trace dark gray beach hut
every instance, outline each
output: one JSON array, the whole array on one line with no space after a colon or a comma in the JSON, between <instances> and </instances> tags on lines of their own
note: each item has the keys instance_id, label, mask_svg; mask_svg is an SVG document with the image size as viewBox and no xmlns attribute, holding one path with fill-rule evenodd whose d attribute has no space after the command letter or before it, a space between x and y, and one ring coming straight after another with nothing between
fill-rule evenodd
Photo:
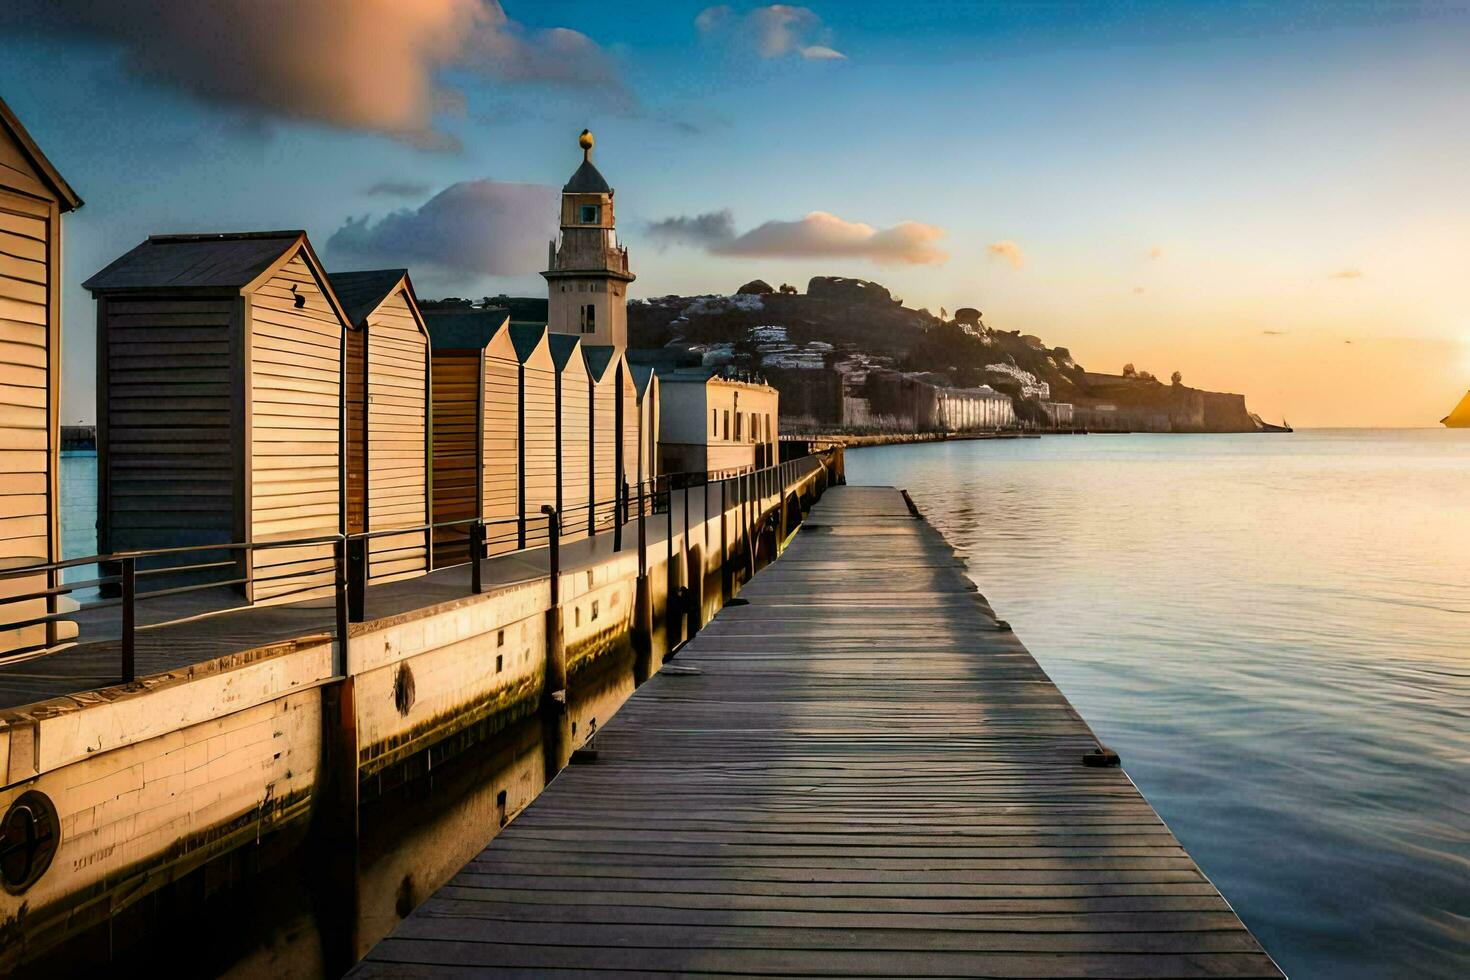
<instances>
[{"instance_id":1,"label":"dark gray beach hut","mask_svg":"<svg viewBox=\"0 0 1470 980\"><path fill-rule=\"evenodd\" d=\"M338 534L345 529L343 390L345 337L352 328L304 231L152 236L84 283L97 299L98 529L101 552L243 541L254 544ZM333 546L322 544L256 549L237 566L249 601L298 599L328 593L333 579ZM206 559L196 552L173 564L194 564Z\"/></svg>"}]
</instances>

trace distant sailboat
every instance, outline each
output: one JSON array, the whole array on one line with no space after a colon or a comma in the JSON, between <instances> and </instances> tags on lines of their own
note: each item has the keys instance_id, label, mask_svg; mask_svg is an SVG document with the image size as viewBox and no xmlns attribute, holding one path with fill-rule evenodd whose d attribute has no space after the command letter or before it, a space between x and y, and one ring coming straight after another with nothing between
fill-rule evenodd
<instances>
[{"instance_id":1,"label":"distant sailboat","mask_svg":"<svg viewBox=\"0 0 1470 980\"><path fill-rule=\"evenodd\" d=\"M1442 425L1451 428L1470 428L1470 391L1467 392L1450 414L1441 420Z\"/></svg>"}]
</instances>

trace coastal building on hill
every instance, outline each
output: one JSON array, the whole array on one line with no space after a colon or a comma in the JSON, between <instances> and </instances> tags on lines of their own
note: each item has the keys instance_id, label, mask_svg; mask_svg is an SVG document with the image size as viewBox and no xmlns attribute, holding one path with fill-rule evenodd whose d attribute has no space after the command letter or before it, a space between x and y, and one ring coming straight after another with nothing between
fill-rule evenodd
<instances>
[{"instance_id":1,"label":"coastal building on hill","mask_svg":"<svg viewBox=\"0 0 1470 980\"><path fill-rule=\"evenodd\" d=\"M0 571L60 560L58 403L60 374L62 216L82 205L82 201L47 159L6 104L0 100L0 327L5 332L0 347L0 499ZM45 595L38 599L0 604L0 656L49 646L76 635L71 623L34 620L57 613L67 600ZM43 593L60 583L55 572L0 579L0 599Z\"/></svg>"},{"instance_id":2,"label":"coastal building on hill","mask_svg":"<svg viewBox=\"0 0 1470 980\"><path fill-rule=\"evenodd\" d=\"M943 375L900 372L886 369L868 370L864 382L866 425L891 431L936 432L963 432L993 430L1014 427L1017 421L1012 398L986 385L964 388L950 386Z\"/></svg>"}]
</instances>

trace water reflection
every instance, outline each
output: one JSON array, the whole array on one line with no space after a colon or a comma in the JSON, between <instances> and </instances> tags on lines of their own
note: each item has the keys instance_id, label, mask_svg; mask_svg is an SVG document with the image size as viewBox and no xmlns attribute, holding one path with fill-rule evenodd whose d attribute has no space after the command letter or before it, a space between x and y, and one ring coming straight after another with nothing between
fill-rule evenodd
<instances>
[{"instance_id":1,"label":"water reflection","mask_svg":"<svg viewBox=\"0 0 1470 980\"><path fill-rule=\"evenodd\" d=\"M1470 736L1470 432L1338 430L1275 436L1110 436L896 447L848 452L848 482L902 485L969 561L971 577L1106 742L1120 751L1130 775L1284 969L1296 977L1470 976L1465 775Z\"/></svg>"},{"instance_id":2,"label":"water reflection","mask_svg":"<svg viewBox=\"0 0 1470 980\"><path fill-rule=\"evenodd\" d=\"M357 888L325 889L300 832L285 835L192 874L134 905L107 927L95 929L64 946L33 969L36 976L86 975L101 967L127 975L162 972L186 975L217 975L245 980L288 980L323 977L327 951L351 941L359 957L431 893L446 882L542 791L546 784L634 692L633 654L623 650L571 676L566 714L550 722L536 715L518 722L485 742L363 804L360 813L360 849ZM356 905L353 922L341 923L341 914Z\"/></svg>"}]
</instances>

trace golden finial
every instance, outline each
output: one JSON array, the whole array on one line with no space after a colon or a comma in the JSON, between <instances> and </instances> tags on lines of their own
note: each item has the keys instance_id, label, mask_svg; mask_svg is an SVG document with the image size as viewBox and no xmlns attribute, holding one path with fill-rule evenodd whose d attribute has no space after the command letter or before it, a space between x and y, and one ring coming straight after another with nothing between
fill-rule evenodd
<instances>
[{"instance_id":1,"label":"golden finial","mask_svg":"<svg viewBox=\"0 0 1470 980\"><path fill-rule=\"evenodd\" d=\"M593 135L589 129L584 129L579 136L579 144L584 152L584 160L590 160L590 154L595 142Z\"/></svg>"}]
</instances>

